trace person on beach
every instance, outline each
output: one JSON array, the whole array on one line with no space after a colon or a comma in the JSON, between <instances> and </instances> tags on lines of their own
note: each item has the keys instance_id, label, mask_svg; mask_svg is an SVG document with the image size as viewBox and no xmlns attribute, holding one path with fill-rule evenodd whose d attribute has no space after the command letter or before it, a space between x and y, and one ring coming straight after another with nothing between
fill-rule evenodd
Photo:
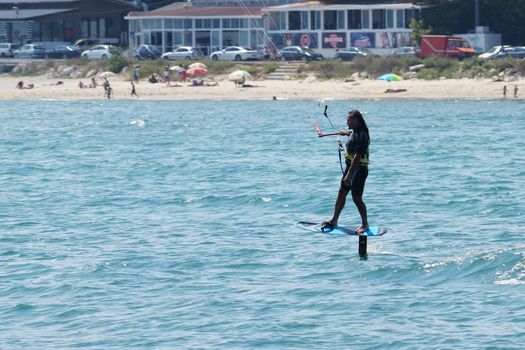
<instances>
[{"instance_id":1,"label":"person on beach","mask_svg":"<svg viewBox=\"0 0 525 350\"><path fill-rule=\"evenodd\" d=\"M507 90L507 86L505 85L503 89L503 97L506 98Z\"/></svg>"},{"instance_id":2,"label":"person on beach","mask_svg":"<svg viewBox=\"0 0 525 350\"><path fill-rule=\"evenodd\" d=\"M18 89L23 89L24 85L23 81L19 81L16 86L15 88Z\"/></svg>"},{"instance_id":3,"label":"person on beach","mask_svg":"<svg viewBox=\"0 0 525 350\"><path fill-rule=\"evenodd\" d=\"M353 201L358 209L361 219L361 226L355 231L359 234L364 232L368 229L367 208L362 198L366 179L368 175L369 147L370 142L369 131L366 123L361 113L357 110L353 110L348 113L347 120L347 126L353 131L341 130L338 134L342 136L349 136L346 146L345 160L346 166L341 182L335 206L333 217L329 220L322 222L322 230L332 229L337 225L340 215L345 205L348 193L351 192Z\"/></svg>"},{"instance_id":4,"label":"person on beach","mask_svg":"<svg viewBox=\"0 0 525 350\"><path fill-rule=\"evenodd\" d=\"M135 96L138 98L139 97L136 92L135 86L133 80L131 83L132 88L131 91L131 97L133 98Z\"/></svg>"},{"instance_id":5,"label":"person on beach","mask_svg":"<svg viewBox=\"0 0 525 350\"><path fill-rule=\"evenodd\" d=\"M178 71L178 80L181 82L186 82L187 75L185 66L181 66L181 67Z\"/></svg>"},{"instance_id":6,"label":"person on beach","mask_svg":"<svg viewBox=\"0 0 525 350\"><path fill-rule=\"evenodd\" d=\"M518 94L518 87L519 86L515 85L514 90L514 98L517 98Z\"/></svg>"},{"instance_id":7,"label":"person on beach","mask_svg":"<svg viewBox=\"0 0 525 350\"><path fill-rule=\"evenodd\" d=\"M140 65L135 65L133 71L133 78L136 83L139 83L139 78L140 72L139 74Z\"/></svg>"},{"instance_id":8,"label":"person on beach","mask_svg":"<svg viewBox=\"0 0 525 350\"><path fill-rule=\"evenodd\" d=\"M89 88L96 88L97 86L98 85L96 80L95 77L92 77L91 80L91 84L90 82Z\"/></svg>"},{"instance_id":9,"label":"person on beach","mask_svg":"<svg viewBox=\"0 0 525 350\"><path fill-rule=\"evenodd\" d=\"M163 77L164 81L168 87L170 84L170 73L169 66L166 66L164 71L163 73Z\"/></svg>"}]
</instances>

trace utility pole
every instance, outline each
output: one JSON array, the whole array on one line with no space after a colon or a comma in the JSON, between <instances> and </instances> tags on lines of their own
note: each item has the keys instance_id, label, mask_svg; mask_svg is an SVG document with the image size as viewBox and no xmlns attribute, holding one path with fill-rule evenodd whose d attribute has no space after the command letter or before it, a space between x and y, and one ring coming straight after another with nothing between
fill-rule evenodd
<instances>
[{"instance_id":1,"label":"utility pole","mask_svg":"<svg viewBox=\"0 0 525 350\"><path fill-rule=\"evenodd\" d=\"M479 0L474 0L475 10L475 28L479 26L480 24L480 15Z\"/></svg>"}]
</instances>

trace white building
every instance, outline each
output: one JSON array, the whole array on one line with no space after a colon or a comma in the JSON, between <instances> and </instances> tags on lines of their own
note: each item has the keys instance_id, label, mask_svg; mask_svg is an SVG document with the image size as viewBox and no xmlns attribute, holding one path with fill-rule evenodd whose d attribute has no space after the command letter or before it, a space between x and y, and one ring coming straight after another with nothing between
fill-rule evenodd
<instances>
[{"instance_id":1,"label":"white building","mask_svg":"<svg viewBox=\"0 0 525 350\"><path fill-rule=\"evenodd\" d=\"M130 45L151 44L161 46L164 53L179 45L199 47L206 53L232 45L251 47L263 46L281 48L285 46L298 45L313 48L327 56L335 54L335 49L356 46L366 47L380 54L392 51L393 48L412 45L409 23L412 18L418 18L422 6L415 5L410 2L377 4L329 4L318 1L261 0L233 0L227 1L195 0L190 3L176 3L149 12L130 12L126 18L129 22Z\"/></svg>"}]
</instances>

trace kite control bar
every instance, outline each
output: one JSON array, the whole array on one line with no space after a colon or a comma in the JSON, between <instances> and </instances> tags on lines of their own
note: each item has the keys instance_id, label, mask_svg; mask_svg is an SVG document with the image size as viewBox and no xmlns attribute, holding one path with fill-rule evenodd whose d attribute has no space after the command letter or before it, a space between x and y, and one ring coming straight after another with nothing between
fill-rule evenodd
<instances>
[{"instance_id":1,"label":"kite control bar","mask_svg":"<svg viewBox=\"0 0 525 350\"><path fill-rule=\"evenodd\" d=\"M314 122L314 127L318 135L318 137L335 136L341 136L340 132L332 133L326 133L326 134L322 132L317 123L318 122Z\"/></svg>"}]
</instances>

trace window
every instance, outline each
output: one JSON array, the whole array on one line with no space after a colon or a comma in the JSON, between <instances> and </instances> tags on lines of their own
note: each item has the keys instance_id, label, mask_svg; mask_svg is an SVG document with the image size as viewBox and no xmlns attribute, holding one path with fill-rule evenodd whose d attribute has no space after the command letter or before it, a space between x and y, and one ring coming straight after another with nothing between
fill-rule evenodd
<instances>
[{"instance_id":1,"label":"window","mask_svg":"<svg viewBox=\"0 0 525 350\"><path fill-rule=\"evenodd\" d=\"M98 36L102 38L105 38L106 36L106 23L104 18L100 18L99 21L99 32Z\"/></svg>"},{"instance_id":2,"label":"window","mask_svg":"<svg viewBox=\"0 0 525 350\"><path fill-rule=\"evenodd\" d=\"M270 23L270 30L285 30L286 28L286 12L271 12L269 17Z\"/></svg>"},{"instance_id":3,"label":"window","mask_svg":"<svg viewBox=\"0 0 525 350\"><path fill-rule=\"evenodd\" d=\"M264 20L262 19L255 19L251 21L251 27L253 28L260 29L264 29Z\"/></svg>"},{"instance_id":4,"label":"window","mask_svg":"<svg viewBox=\"0 0 525 350\"><path fill-rule=\"evenodd\" d=\"M337 11L337 23L338 21L337 28L340 29L345 29L345 11Z\"/></svg>"},{"instance_id":5,"label":"window","mask_svg":"<svg viewBox=\"0 0 525 350\"><path fill-rule=\"evenodd\" d=\"M301 12L299 11L289 11L288 14L289 30L300 30L301 28Z\"/></svg>"},{"instance_id":6,"label":"window","mask_svg":"<svg viewBox=\"0 0 525 350\"><path fill-rule=\"evenodd\" d=\"M173 46L182 45L183 43L182 36L182 32L178 31L177 32L173 32Z\"/></svg>"},{"instance_id":7,"label":"window","mask_svg":"<svg viewBox=\"0 0 525 350\"><path fill-rule=\"evenodd\" d=\"M182 29L184 28L183 23L183 19L174 19L173 22L174 29Z\"/></svg>"},{"instance_id":8,"label":"window","mask_svg":"<svg viewBox=\"0 0 525 350\"><path fill-rule=\"evenodd\" d=\"M220 19L213 19L212 22L212 28L218 29L219 27L220 29Z\"/></svg>"},{"instance_id":9,"label":"window","mask_svg":"<svg viewBox=\"0 0 525 350\"><path fill-rule=\"evenodd\" d=\"M309 13L306 11L301 11L301 30L308 30L309 28Z\"/></svg>"},{"instance_id":10,"label":"window","mask_svg":"<svg viewBox=\"0 0 525 350\"><path fill-rule=\"evenodd\" d=\"M212 31L211 34L211 42L212 46L220 46L220 31Z\"/></svg>"},{"instance_id":11,"label":"window","mask_svg":"<svg viewBox=\"0 0 525 350\"><path fill-rule=\"evenodd\" d=\"M222 27L225 28L231 28L231 23L230 19L226 18L222 20Z\"/></svg>"},{"instance_id":12,"label":"window","mask_svg":"<svg viewBox=\"0 0 525 350\"><path fill-rule=\"evenodd\" d=\"M333 30L337 29L337 11L333 10L325 10L327 11L323 11L324 21L324 29L327 30Z\"/></svg>"},{"instance_id":13,"label":"window","mask_svg":"<svg viewBox=\"0 0 525 350\"><path fill-rule=\"evenodd\" d=\"M195 28L200 28L198 29L207 28L211 28L211 19L201 19L197 18L196 20L195 18Z\"/></svg>"},{"instance_id":14,"label":"window","mask_svg":"<svg viewBox=\"0 0 525 350\"><path fill-rule=\"evenodd\" d=\"M394 11L392 10L387 10L386 13L386 27L389 28L394 28Z\"/></svg>"},{"instance_id":15,"label":"window","mask_svg":"<svg viewBox=\"0 0 525 350\"><path fill-rule=\"evenodd\" d=\"M239 33L239 42L240 46L245 47L249 47L249 31L245 30L241 30Z\"/></svg>"},{"instance_id":16,"label":"window","mask_svg":"<svg viewBox=\"0 0 525 350\"><path fill-rule=\"evenodd\" d=\"M372 21L373 29L382 29L386 28L386 11L384 10L372 10Z\"/></svg>"},{"instance_id":17,"label":"window","mask_svg":"<svg viewBox=\"0 0 525 350\"><path fill-rule=\"evenodd\" d=\"M362 29L369 29L370 27L370 10L363 10L362 13Z\"/></svg>"},{"instance_id":18,"label":"window","mask_svg":"<svg viewBox=\"0 0 525 350\"><path fill-rule=\"evenodd\" d=\"M396 10L396 27L399 28L404 28L404 10Z\"/></svg>"},{"instance_id":19,"label":"window","mask_svg":"<svg viewBox=\"0 0 525 350\"><path fill-rule=\"evenodd\" d=\"M319 29L321 29L321 12L319 11L311 11L310 14L310 29L314 30Z\"/></svg>"},{"instance_id":20,"label":"window","mask_svg":"<svg viewBox=\"0 0 525 350\"><path fill-rule=\"evenodd\" d=\"M362 17L361 10L349 10L347 11L348 19L348 29L361 29L361 21Z\"/></svg>"}]
</instances>

